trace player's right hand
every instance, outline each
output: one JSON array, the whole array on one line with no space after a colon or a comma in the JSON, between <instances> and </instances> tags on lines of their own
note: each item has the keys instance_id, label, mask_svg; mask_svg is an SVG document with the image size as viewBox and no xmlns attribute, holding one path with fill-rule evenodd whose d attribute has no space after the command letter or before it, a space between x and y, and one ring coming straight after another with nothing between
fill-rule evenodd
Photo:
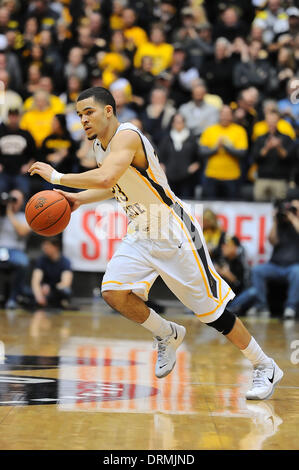
<instances>
[{"instance_id":1,"label":"player's right hand","mask_svg":"<svg viewBox=\"0 0 299 470\"><path fill-rule=\"evenodd\" d=\"M71 210L71 212L74 212L80 205L80 203L78 199L78 193L65 192L65 191L58 189L54 189L54 191L56 191L61 194L68 200Z\"/></svg>"}]
</instances>

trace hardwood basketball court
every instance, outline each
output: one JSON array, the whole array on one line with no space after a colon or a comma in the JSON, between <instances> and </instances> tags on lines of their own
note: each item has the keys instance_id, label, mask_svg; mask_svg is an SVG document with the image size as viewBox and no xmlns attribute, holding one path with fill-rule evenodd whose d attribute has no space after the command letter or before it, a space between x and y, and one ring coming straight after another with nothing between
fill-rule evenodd
<instances>
[{"instance_id":1,"label":"hardwood basketball court","mask_svg":"<svg viewBox=\"0 0 299 470\"><path fill-rule=\"evenodd\" d=\"M263 402L245 400L244 395L251 378L251 364L223 337L212 329L200 323L196 317L168 309L166 317L187 326L187 335L178 352L176 367L170 375L161 380L155 379L154 370L156 352L152 347L152 339L147 331L118 315L110 312L102 304L83 308L78 312L49 313L42 311L31 313L23 311L0 311L0 449L63 450L157 450L298 449L299 407L299 321L283 322L279 319L258 318L245 320L247 326L266 352L273 357L286 374L271 399Z\"/></svg>"}]
</instances>

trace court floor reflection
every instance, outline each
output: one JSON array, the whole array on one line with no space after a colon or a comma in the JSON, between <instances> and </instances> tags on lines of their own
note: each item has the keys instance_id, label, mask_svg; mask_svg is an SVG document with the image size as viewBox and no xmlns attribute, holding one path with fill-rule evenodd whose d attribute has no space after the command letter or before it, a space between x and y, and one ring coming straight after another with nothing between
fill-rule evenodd
<instances>
[{"instance_id":1,"label":"court floor reflection","mask_svg":"<svg viewBox=\"0 0 299 470\"><path fill-rule=\"evenodd\" d=\"M158 450L189 449L298 449L297 431L299 423L299 368L290 359L292 341L299 337L299 325L296 321L290 330L278 320L249 320L249 327L256 338L284 369L285 376L272 398L265 402L249 402L245 400L245 393L251 378L251 366L227 340L190 316L180 316L175 318L187 327L186 339L178 351L176 368L166 378L158 380L154 373L156 355L149 333L119 316L87 311L81 312L69 312L57 315L41 311L31 314L20 311L10 314L0 311L0 449L154 449Z\"/></svg>"}]
</instances>

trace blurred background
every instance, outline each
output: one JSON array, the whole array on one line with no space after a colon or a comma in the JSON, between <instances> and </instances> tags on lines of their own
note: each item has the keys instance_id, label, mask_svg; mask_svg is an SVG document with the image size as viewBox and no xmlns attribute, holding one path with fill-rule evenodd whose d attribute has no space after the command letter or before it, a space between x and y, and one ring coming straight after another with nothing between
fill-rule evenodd
<instances>
[{"instance_id":1,"label":"blurred background","mask_svg":"<svg viewBox=\"0 0 299 470\"><path fill-rule=\"evenodd\" d=\"M90 142L86 140L75 107L76 99L83 89L93 86L103 86L110 89L116 101L119 122L130 121L142 130L154 145L170 184L177 196L187 201L202 224L209 250L218 271L230 284L238 295L234 307L237 314L296 317L299 299L299 145L299 2L279 0L191 0L187 1L155 0L0 0L0 300L6 308L28 307L74 308L84 304L101 302L100 289L101 276L126 229L126 217L114 204L82 207L74 215L64 234L48 243L28 228L23 212L26 202L36 192L54 187L37 176L29 177L26 171L35 160L47 162L61 172L81 172L96 167ZM151 301L163 311L168 307L183 308L159 279L152 290ZM97 236L105 224L107 237Z\"/></svg>"}]
</instances>

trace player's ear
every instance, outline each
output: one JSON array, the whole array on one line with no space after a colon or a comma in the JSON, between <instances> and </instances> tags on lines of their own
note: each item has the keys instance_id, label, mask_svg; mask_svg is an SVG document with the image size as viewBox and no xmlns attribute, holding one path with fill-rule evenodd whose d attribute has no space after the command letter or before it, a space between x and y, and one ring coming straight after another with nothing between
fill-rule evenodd
<instances>
[{"instance_id":1,"label":"player's ear","mask_svg":"<svg viewBox=\"0 0 299 470\"><path fill-rule=\"evenodd\" d=\"M113 114L113 109L111 105L106 105L104 109L105 109L106 118L107 117L111 117Z\"/></svg>"}]
</instances>

